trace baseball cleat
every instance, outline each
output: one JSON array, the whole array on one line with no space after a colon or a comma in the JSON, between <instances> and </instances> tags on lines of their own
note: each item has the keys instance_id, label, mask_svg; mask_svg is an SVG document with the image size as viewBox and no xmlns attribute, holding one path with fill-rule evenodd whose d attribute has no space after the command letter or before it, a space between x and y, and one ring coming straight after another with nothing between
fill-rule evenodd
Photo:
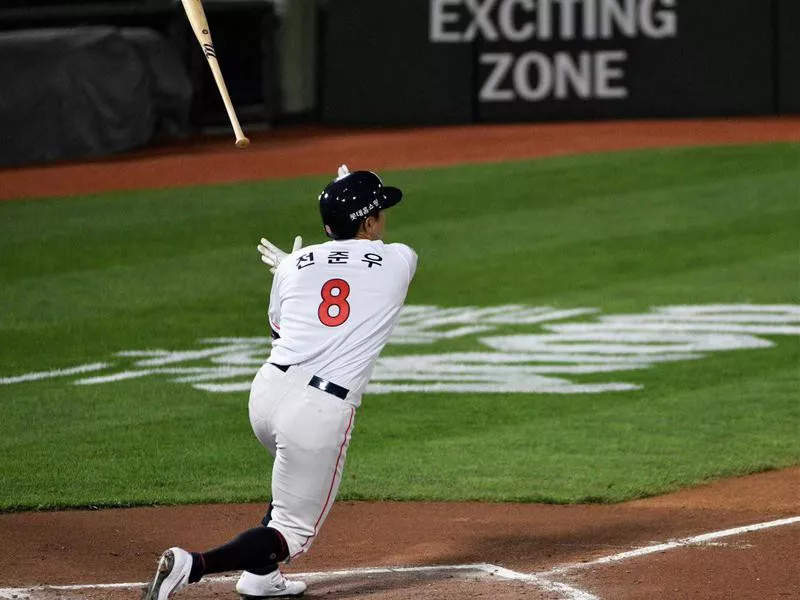
<instances>
[{"instance_id":1,"label":"baseball cleat","mask_svg":"<svg viewBox=\"0 0 800 600\"><path fill-rule=\"evenodd\" d=\"M243 600L259 600L265 598L288 597L297 597L303 595L308 586L303 582L288 580L283 576L279 569L266 575L257 575L244 570L236 585L236 590Z\"/></svg>"},{"instance_id":2,"label":"baseball cleat","mask_svg":"<svg viewBox=\"0 0 800 600\"><path fill-rule=\"evenodd\" d=\"M172 597L174 593L187 586L193 560L191 554L177 547L173 547L164 552L159 560L156 574L150 585L145 590L141 600L167 600Z\"/></svg>"}]
</instances>

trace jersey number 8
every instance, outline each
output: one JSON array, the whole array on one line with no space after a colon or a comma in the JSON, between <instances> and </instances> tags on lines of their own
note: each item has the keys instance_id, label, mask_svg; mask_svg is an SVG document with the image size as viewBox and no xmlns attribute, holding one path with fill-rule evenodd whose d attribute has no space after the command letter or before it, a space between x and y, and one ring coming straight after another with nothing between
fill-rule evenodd
<instances>
[{"instance_id":1,"label":"jersey number 8","mask_svg":"<svg viewBox=\"0 0 800 600\"><path fill-rule=\"evenodd\" d=\"M341 325L347 321L350 313L350 306L347 300L350 293L350 286L345 280L339 279L331 279L324 283L321 290L321 296L323 300L318 309L318 316L321 323L326 326L331 327L336 327Z\"/></svg>"}]
</instances>

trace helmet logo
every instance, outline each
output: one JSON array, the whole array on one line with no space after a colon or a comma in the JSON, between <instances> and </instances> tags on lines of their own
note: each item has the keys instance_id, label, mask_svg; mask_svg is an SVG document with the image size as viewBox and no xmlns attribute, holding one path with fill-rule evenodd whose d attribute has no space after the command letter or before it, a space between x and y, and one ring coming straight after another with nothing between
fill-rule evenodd
<instances>
[{"instance_id":1,"label":"helmet logo","mask_svg":"<svg viewBox=\"0 0 800 600\"><path fill-rule=\"evenodd\" d=\"M350 221L354 221L359 218L369 214L372 210L376 208L380 208L380 203L377 199L370 202L367 206L349 214Z\"/></svg>"}]
</instances>

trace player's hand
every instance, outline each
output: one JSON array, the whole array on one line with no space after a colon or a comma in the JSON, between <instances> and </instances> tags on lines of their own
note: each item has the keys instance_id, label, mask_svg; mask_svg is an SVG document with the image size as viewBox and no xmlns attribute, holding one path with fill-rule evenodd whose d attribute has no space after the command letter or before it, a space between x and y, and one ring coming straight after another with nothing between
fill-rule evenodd
<instances>
[{"instance_id":1,"label":"player's hand","mask_svg":"<svg viewBox=\"0 0 800 600\"><path fill-rule=\"evenodd\" d=\"M257 247L257 249L263 262L270 267L270 272L274 274L279 264L288 254L280 249L265 238L261 238L260 243ZM295 237L291 253L302 248L302 237L299 235Z\"/></svg>"}]
</instances>

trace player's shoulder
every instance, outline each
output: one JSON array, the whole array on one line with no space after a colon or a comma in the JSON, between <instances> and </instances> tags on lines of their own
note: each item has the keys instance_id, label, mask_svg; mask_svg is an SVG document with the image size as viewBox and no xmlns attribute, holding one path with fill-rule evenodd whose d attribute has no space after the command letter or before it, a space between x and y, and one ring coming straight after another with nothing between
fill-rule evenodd
<instances>
[{"instance_id":1,"label":"player's shoulder","mask_svg":"<svg viewBox=\"0 0 800 600\"><path fill-rule=\"evenodd\" d=\"M402 243L392 243L385 246L390 249L402 258L408 269L408 275L409 281L413 278L416 271L418 258L416 253L409 245Z\"/></svg>"},{"instance_id":2,"label":"player's shoulder","mask_svg":"<svg viewBox=\"0 0 800 600\"><path fill-rule=\"evenodd\" d=\"M402 243L394 242L396 243L386 244L385 247L398 254L402 256L407 260L412 260L416 261L417 257L416 253L409 245Z\"/></svg>"},{"instance_id":3,"label":"player's shoulder","mask_svg":"<svg viewBox=\"0 0 800 600\"><path fill-rule=\"evenodd\" d=\"M364 241L365 246L371 252L378 254L388 255L398 257L413 270L415 268L417 260L417 254L411 247L403 243L386 243L380 240Z\"/></svg>"}]
</instances>

